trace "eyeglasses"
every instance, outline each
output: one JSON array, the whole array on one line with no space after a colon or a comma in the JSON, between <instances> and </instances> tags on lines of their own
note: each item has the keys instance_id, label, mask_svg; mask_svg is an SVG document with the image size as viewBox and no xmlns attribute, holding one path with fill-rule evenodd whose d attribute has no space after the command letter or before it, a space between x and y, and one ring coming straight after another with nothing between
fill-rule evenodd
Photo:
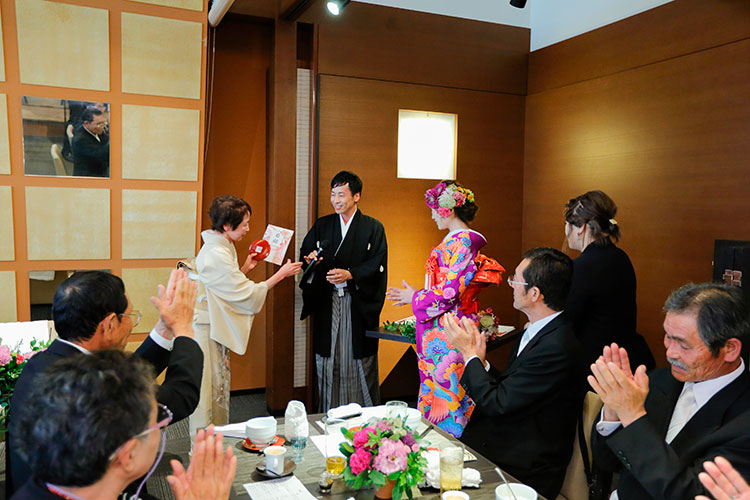
<instances>
[{"instance_id":1,"label":"eyeglasses","mask_svg":"<svg viewBox=\"0 0 750 500\"><path fill-rule=\"evenodd\" d=\"M123 316L127 316L130 317L133 324L132 326L135 327L137 326L142 318L142 314L141 311L133 309L131 313L123 313L119 314L120 318Z\"/></svg>"},{"instance_id":2,"label":"eyeglasses","mask_svg":"<svg viewBox=\"0 0 750 500\"><path fill-rule=\"evenodd\" d=\"M163 428L170 424L173 418L173 413L169 410L167 406L157 403L157 422L152 426L143 431L132 438L139 438L144 436L155 430Z\"/></svg>"},{"instance_id":3,"label":"eyeglasses","mask_svg":"<svg viewBox=\"0 0 750 500\"><path fill-rule=\"evenodd\" d=\"M514 285L520 285L527 286L530 284L526 282L513 280L509 277L508 277L506 281L507 281L508 285L512 287Z\"/></svg>"},{"instance_id":4,"label":"eyeglasses","mask_svg":"<svg viewBox=\"0 0 750 500\"><path fill-rule=\"evenodd\" d=\"M164 404L157 403L157 422L153 425L129 439L126 442L132 439L138 439L147 435L155 430L162 429L171 423L174 414ZM125 443L122 444L110 455L109 460L113 460L119 450Z\"/></svg>"}]
</instances>

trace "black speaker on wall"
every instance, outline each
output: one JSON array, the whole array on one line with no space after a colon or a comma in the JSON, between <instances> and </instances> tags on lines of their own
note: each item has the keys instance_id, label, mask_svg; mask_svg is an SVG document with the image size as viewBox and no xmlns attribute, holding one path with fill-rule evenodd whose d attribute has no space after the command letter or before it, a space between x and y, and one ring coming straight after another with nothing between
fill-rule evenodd
<instances>
[{"instance_id":1,"label":"black speaker on wall","mask_svg":"<svg viewBox=\"0 0 750 500\"><path fill-rule=\"evenodd\" d=\"M519 8L524 8L526 4L527 0L510 0L510 5Z\"/></svg>"}]
</instances>

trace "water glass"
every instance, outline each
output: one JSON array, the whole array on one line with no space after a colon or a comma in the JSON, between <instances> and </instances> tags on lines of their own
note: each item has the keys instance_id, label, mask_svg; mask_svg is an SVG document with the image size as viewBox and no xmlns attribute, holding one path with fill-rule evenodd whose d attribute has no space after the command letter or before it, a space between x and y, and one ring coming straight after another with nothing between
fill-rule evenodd
<instances>
[{"instance_id":1,"label":"water glass","mask_svg":"<svg viewBox=\"0 0 750 500\"><path fill-rule=\"evenodd\" d=\"M462 485L463 463L464 454L463 447L459 446L448 446L440 450L440 484L441 494L446 491L453 490L461 490Z\"/></svg>"},{"instance_id":2,"label":"water glass","mask_svg":"<svg viewBox=\"0 0 750 500\"><path fill-rule=\"evenodd\" d=\"M405 421L407 417L408 406L406 402L395 400L386 402L386 418L394 419L399 418L403 421Z\"/></svg>"},{"instance_id":3,"label":"water glass","mask_svg":"<svg viewBox=\"0 0 750 500\"><path fill-rule=\"evenodd\" d=\"M288 404L285 414L285 430L286 438L292 446L294 454L294 462L298 464L303 460L303 455L309 436L309 425L304 404L300 401L292 400Z\"/></svg>"}]
</instances>

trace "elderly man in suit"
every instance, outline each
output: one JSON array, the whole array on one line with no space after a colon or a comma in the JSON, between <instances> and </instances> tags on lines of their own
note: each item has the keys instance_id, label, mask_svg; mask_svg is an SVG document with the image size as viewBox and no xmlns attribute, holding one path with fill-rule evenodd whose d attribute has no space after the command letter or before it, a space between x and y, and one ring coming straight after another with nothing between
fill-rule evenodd
<instances>
[{"instance_id":1,"label":"elderly man in suit","mask_svg":"<svg viewBox=\"0 0 750 500\"><path fill-rule=\"evenodd\" d=\"M107 124L107 118L103 111L94 106L88 106L82 113L82 126L75 131L71 146L73 158L75 176L109 177L110 150L109 136L106 130Z\"/></svg>"},{"instance_id":2,"label":"elderly man in suit","mask_svg":"<svg viewBox=\"0 0 750 500\"><path fill-rule=\"evenodd\" d=\"M20 432L15 414L24 407L37 378L54 362L79 354L108 349L123 349L132 330L140 318L140 312L134 311L120 277L101 271L83 271L73 274L60 285L53 300L53 316L58 336L47 349L30 359L18 379L10 405L8 446L10 462L9 489L11 493L29 479L31 471L14 443ZM203 360L203 354L193 337L192 321L195 298L195 288L183 270L174 270L166 289L160 285L159 296L152 299L160 314L160 319L155 328L137 349L136 354L152 364L157 374L167 369L164 383L157 389L156 400L170 409L176 422L186 417L196 408L199 398Z\"/></svg>"},{"instance_id":3,"label":"elderly man in suit","mask_svg":"<svg viewBox=\"0 0 750 500\"><path fill-rule=\"evenodd\" d=\"M723 284L705 283L686 285L673 292L665 303L664 340L669 368L656 370L647 375L643 365L632 374L626 351L615 344L605 348L602 356L591 367L590 384L602 398L604 405L600 419L592 433L594 460L603 468L622 471L620 482L610 498L622 500L639 499L691 499L705 493L698 476L704 462L720 455L729 459L743 476L750 476L750 375L741 356L742 346L749 341L750 318L740 289Z\"/></svg>"},{"instance_id":4,"label":"elderly man in suit","mask_svg":"<svg viewBox=\"0 0 750 500\"><path fill-rule=\"evenodd\" d=\"M561 315L572 280L573 264L569 257L552 248L537 248L528 251L508 282L513 289L514 307L526 314L530 323L511 355L507 367L502 373L492 368L485 360L486 342L472 321L462 318L460 326L451 315L445 319L447 339L463 354L466 364L460 383L476 404L476 408L461 440L548 498L555 498L560 490L572 452L576 422L581 406L581 397L576 380L576 368L578 345L570 323Z\"/></svg>"}]
</instances>

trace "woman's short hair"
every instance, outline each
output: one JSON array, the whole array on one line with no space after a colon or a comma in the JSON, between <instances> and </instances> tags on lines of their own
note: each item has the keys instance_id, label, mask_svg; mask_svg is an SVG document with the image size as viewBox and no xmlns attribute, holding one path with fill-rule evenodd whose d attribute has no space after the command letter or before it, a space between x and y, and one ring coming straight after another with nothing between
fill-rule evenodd
<instances>
[{"instance_id":1,"label":"woman's short hair","mask_svg":"<svg viewBox=\"0 0 750 500\"><path fill-rule=\"evenodd\" d=\"M236 229L242 222L246 214L252 215L250 204L242 199L232 195L223 195L213 199L209 211L209 217L211 221L211 226L213 230L224 233L224 225L229 225L232 230Z\"/></svg>"},{"instance_id":2,"label":"woman's short hair","mask_svg":"<svg viewBox=\"0 0 750 500\"><path fill-rule=\"evenodd\" d=\"M617 242L620 237L620 231L618 223L614 218L617 212L617 207L613 200L604 192L599 190L593 190L571 199L565 206L565 221L578 228L585 224L589 226L590 233L595 243L606 243L610 238Z\"/></svg>"}]
</instances>

